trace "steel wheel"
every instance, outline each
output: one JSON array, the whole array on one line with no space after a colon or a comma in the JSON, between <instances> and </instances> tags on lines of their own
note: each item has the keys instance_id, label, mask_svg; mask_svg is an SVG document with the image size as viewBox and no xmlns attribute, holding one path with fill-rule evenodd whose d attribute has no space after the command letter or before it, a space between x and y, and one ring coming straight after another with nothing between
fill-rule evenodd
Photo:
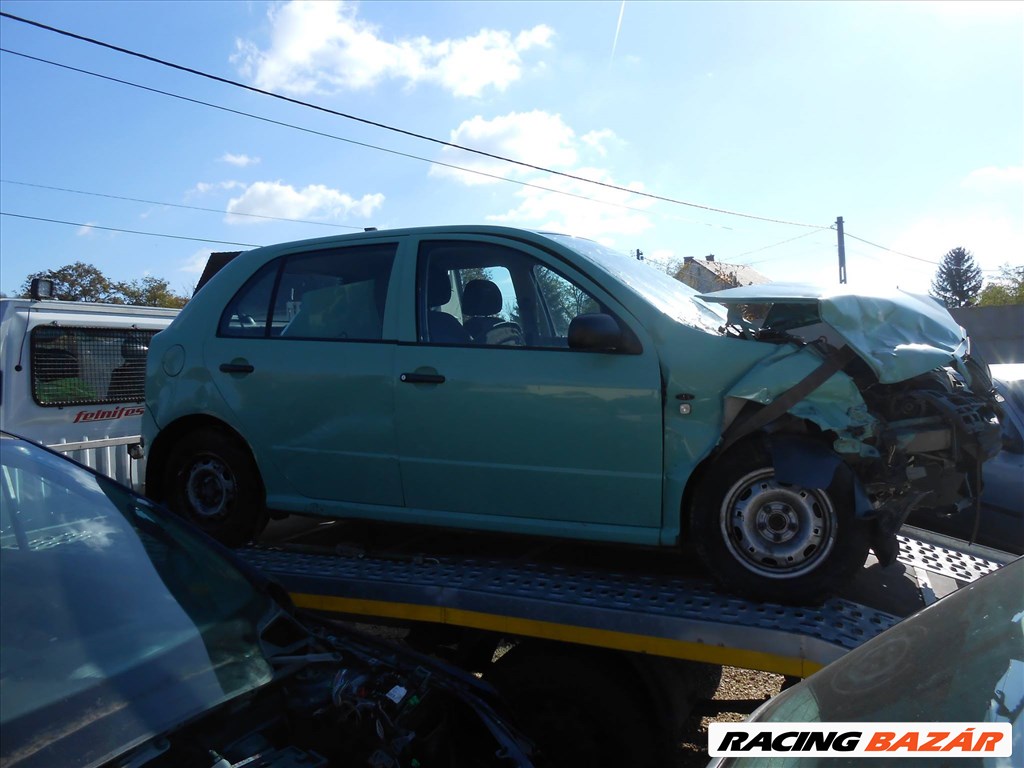
<instances>
[{"instance_id":1,"label":"steel wheel","mask_svg":"<svg viewBox=\"0 0 1024 768\"><path fill-rule=\"evenodd\" d=\"M245 444L226 431L205 427L181 437L171 449L165 469L164 487L167 492L167 504L178 514L190 520L213 537L230 546L240 545L250 541L262 531L268 519L262 482L255 461Z\"/></svg>"},{"instance_id":2,"label":"steel wheel","mask_svg":"<svg viewBox=\"0 0 1024 768\"><path fill-rule=\"evenodd\" d=\"M737 481L727 492L720 511L721 532L727 547L734 558L750 571L765 577L795 577L813 570L828 557L834 546L837 527L837 513L828 494L821 490L784 485L775 480L773 469L763 468L749 473Z\"/></svg>"},{"instance_id":3,"label":"steel wheel","mask_svg":"<svg viewBox=\"0 0 1024 768\"><path fill-rule=\"evenodd\" d=\"M187 471L184 481L187 500L192 514L198 518L212 522L223 520L227 515L236 498L237 492L236 482L229 466L216 456L198 457Z\"/></svg>"}]
</instances>

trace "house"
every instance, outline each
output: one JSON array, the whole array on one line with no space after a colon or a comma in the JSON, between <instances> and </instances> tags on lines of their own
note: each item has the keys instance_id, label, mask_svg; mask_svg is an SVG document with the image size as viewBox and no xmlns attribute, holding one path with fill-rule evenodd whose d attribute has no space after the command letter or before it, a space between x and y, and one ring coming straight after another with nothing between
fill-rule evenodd
<instances>
[{"instance_id":1,"label":"house","mask_svg":"<svg viewBox=\"0 0 1024 768\"><path fill-rule=\"evenodd\" d=\"M710 292L733 287L771 283L770 279L748 266L732 264L716 261L714 255L710 254L702 261L694 257L685 257L684 262L674 275L675 278L701 292Z\"/></svg>"}]
</instances>

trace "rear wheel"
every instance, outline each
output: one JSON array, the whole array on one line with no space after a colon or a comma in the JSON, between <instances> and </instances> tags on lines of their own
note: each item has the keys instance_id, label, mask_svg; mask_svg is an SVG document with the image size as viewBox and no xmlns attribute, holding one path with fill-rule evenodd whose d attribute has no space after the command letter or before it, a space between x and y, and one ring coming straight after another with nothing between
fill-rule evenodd
<instances>
[{"instance_id":1,"label":"rear wheel","mask_svg":"<svg viewBox=\"0 0 1024 768\"><path fill-rule=\"evenodd\" d=\"M186 435L176 443L169 456L165 478L168 507L223 543L232 546L244 544L255 538L265 527L268 519L258 469L247 448L235 438L217 429L205 428Z\"/></svg>"},{"instance_id":2,"label":"rear wheel","mask_svg":"<svg viewBox=\"0 0 1024 768\"><path fill-rule=\"evenodd\" d=\"M828 488L812 488L779 482L769 455L753 446L743 446L721 457L701 485L689 518L694 546L713 575L726 586L746 596L782 602L803 602L819 598L863 565L870 546L868 524L855 518L851 490L835 479Z\"/></svg>"}]
</instances>

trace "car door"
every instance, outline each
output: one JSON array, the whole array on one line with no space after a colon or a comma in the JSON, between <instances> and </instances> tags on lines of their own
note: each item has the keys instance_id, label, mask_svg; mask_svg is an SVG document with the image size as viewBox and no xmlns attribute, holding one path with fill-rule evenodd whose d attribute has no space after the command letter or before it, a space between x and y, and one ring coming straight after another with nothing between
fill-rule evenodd
<instances>
[{"instance_id":1,"label":"car door","mask_svg":"<svg viewBox=\"0 0 1024 768\"><path fill-rule=\"evenodd\" d=\"M397 247L395 243L375 243L301 251L270 261L245 284L225 308L216 337L209 340L204 351L207 366L242 435L249 441L261 466L271 506L275 497L299 494L304 497L363 504L402 505L402 495L394 432L394 335L386 322L389 286Z\"/></svg>"},{"instance_id":2,"label":"car door","mask_svg":"<svg viewBox=\"0 0 1024 768\"><path fill-rule=\"evenodd\" d=\"M419 243L416 276L416 343L400 345L397 354L396 420L406 506L436 513L427 517L432 523L457 515L460 524L525 532L571 533L570 527L587 527L590 537L650 542L661 524L662 444L660 370L655 350L644 332L608 294L560 260L528 245L484 237L444 238ZM578 314L599 311L613 315L639 343L633 353L572 350L567 340L569 322Z\"/></svg>"}]
</instances>

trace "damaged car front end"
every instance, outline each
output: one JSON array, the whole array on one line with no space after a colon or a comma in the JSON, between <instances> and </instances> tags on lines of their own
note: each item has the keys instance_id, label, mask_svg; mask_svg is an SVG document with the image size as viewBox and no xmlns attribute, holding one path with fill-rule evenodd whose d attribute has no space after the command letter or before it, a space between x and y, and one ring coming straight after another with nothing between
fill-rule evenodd
<instances>
[{"instance_id":1,"label":"damaged car front end","mask_svg":"<svg viewBox=\"0 0 1024 768\"><path fill-rule=\"evenodd\" d=\"M898 546L894 536L912 510L925 507L942 513L978 507L982 486L981 465L1001 448L998 407L986 364L971 357L967 337L945 309L929 298L898 291L869 294L840 290L825 292L800 286L772 285L734 288L701 297L728 307L727 334L733 338L777 345L778 349L750 369L726 394L726 426L715 454L720 457L746 441L757 440L771 458L777 487L831 488L840 503L852 505L853 518L846 526L860 529L860 550L868 543L883 565L895 560ZM788 504L765 490L765 504L756 511L744 511L721 523L721 534L731 543L732 555L764 577L784 571L776 552L790 525ZM803 542L820 554L824 543L807 539ZM847 560L846 569L859 558L856 553Z\"/></svg>"}]
</instances>

